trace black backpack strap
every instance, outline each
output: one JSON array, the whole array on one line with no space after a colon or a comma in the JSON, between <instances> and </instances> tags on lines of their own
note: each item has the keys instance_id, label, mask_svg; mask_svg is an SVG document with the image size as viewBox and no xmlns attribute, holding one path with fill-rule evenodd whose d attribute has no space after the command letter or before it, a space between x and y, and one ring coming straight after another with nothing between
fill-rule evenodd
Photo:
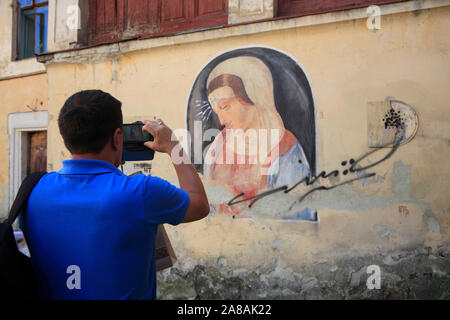
<instances>
[{"instance_id":1,"label":"black backpack strap","mask_svg":"<svg viewBox=\"0 0 450 320\"><path fill-rule=\"evenodd\" d=\"M46 173L44 172L38 172L28 175L20 186L18 193L11 208L9 216L5 221L0 223L0 299L17 299L34 300L38 298L36 278L32 267L31 260L18 250L14 236L12 225L20 213L26 208L26 204L30 194L37 183Z\"/></svg>"},{"instance_id":2,"label":"black backpack strap","mask_svg":"<svg viewBox=\"0 0 450 320\"><path fill-rule=\"evenodd\" d=\"M39 181L47 172L36 172L27 176L22 183L19 189L10 211L8 218L5 222L11 227L14 222L18 216L23 210L27 202L28 198L32 191L35 186Z\"/></svg>"}]
</instances>

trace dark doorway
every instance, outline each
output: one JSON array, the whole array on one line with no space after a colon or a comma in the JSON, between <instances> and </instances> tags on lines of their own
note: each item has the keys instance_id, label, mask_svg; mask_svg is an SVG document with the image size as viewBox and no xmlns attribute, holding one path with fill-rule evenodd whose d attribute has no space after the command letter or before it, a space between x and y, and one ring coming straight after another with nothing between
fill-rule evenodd
<instances>
[{"instance_id":1,"label":"dark doorway","mask_svg":"<svg viewBox=\"0 0 450 320\"><path fill-rule=\"evenodd\" d=\"M27 170L27 174L34 173L32 172L47 171L47 131L39 131L37 132L31 132L29 135L29 148Z\"/></svg>"}]
</instances>

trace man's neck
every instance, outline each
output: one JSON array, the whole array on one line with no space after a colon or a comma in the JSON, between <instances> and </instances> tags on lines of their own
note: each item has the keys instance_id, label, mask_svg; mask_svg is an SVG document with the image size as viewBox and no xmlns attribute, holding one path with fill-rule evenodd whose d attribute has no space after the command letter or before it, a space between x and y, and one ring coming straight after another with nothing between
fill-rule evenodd
<instances>
[{"instance_id":1,"label":"man's neck","mask_svg":"<svg viewBox=\"0 0 450 320\"><path fill-rule=\"evenodd\" d=\"M109 156L108 155L101 152L102 153L94 154L89 153L87 154L74 154L72 155L72 159L76 160L81 159L96 160L100 160L108 162L117 167L117 165L115 162L113 157Z\"/></svg>"}]
</instances>

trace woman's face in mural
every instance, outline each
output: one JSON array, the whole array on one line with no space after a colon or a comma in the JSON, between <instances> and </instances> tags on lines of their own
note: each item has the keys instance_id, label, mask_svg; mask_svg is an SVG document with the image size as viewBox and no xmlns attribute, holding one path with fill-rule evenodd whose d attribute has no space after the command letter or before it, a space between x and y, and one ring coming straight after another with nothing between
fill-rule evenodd
<instances>
[{"instance_id":1,"label":"woman's face in mural","mask_svg":"<svg viewBox=\"0 0 450 320\"><path fill-rule=\"evenodd\" d=\"M253 105L245 102L236 95L231 87L227 86L223 86L214 90L208 97L208 99L214 112L217 114L222 125L229 129L241 129L245 131L252 127L252 123L256 117L257 108Z\"/></svg>"}]
</instances>

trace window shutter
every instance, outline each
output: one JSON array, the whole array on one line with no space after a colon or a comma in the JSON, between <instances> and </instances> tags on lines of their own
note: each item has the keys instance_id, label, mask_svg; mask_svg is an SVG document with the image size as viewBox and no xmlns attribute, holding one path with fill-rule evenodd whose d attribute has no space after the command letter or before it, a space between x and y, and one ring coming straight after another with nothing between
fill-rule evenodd
<instances>
[{"instance_id":1,"label":"window shutter","mask_svg":"<svg viewBox=\"0 0 450 320\"><path fill-rule=\"evenodd\" d=\"M161 16L162 16L161 22L162 32L167 33L210 27L213 26L226 25L228 18L228 0L174 0L172 1L163 1Z\"/></svg>"},{"instance_id":2,"label":"window shutter","mask_svg":"<svg viewBox=\"0 0 450 320\"><path fill-rule=\"evenodd\" d=\"M113 1L109 0L90 0L90 44L115 41L137 37L144 37L154 35L159 35L227 24L228 16L228 0L117 0Z\"/></svg>"},{"instance_id":3,"label":"window shutter","mask_svg":"<svg viewBox=\"0 0 450 320\"><path fill-rule=\"evenodd\" d=\"M159 15L158 11L160 6L159 1L155 0L122 0L119 2L123 3L120 9L122 18L122 30L131 35L138 35L142 33L149 33L159 30Z\"/></svg>"},{"instance_id":4,"label":"window shutter","mask_svg":"<svg viewBox=\"0 0 450 320\"><path fill-rule=\"evenodd\" d=\"M196 15L196 19L201 25L201 22L206 23L208 20L210 24L217 25L226 25L228 20L228 0L205 0L207 1L200 0L196 0L195 3L196 3L195 10Z\"/></svg>"}]
</instances>

